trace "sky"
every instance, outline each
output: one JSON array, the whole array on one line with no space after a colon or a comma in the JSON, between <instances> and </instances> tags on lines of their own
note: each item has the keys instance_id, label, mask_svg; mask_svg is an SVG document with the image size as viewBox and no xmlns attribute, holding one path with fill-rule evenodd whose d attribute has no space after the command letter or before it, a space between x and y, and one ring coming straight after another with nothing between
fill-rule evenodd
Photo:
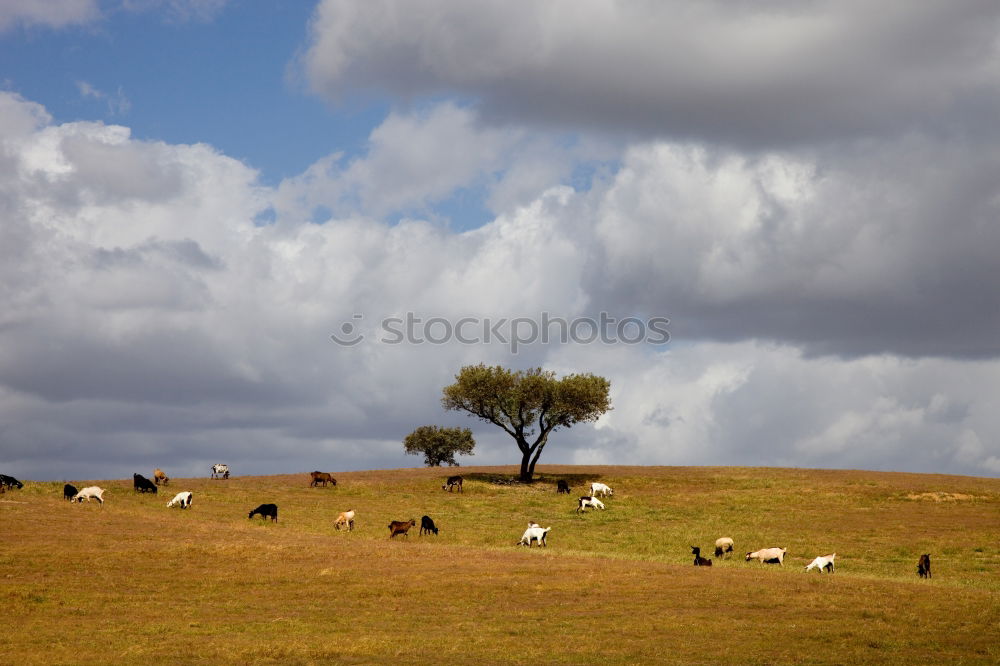
<instances>
[{"instance_id":1,"label":"sky","mask_svg":"<svg viewBox=\"0 0 1000 666\"><path fill-rule=\"evenodd\" d=\"M236 475L415 467L423 460L403 453L402 438L422 424L472 427L478 447L464 465L517 464L517 448L498 428L441 408L441 391L464 365L481 363L606 376L615 408L593 423L554 432L540 463L791 466L1000 476L1000 40L1000 6L991 0L861 1L549 0L252 2L243 0L0 0L0 471L23 479L107 480L160 467L172 476L207 476L211 463L226 462ZM533 326L556 320L550 340L529 339ZM612 323L610 340L586 334L601 318ZM413 336L388 334L410 317Z\"/></svg>"}]
</instances>

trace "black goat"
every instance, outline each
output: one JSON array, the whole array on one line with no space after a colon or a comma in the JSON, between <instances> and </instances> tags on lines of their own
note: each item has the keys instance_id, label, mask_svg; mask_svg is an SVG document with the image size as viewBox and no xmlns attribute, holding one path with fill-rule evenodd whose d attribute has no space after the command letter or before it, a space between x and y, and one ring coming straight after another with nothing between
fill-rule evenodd
<instances>
[{"instance_id":1,"label":"black goat","mask_svg":"<svg viewBox=\"0 0 1000 666\"><path fill-rule=\"evenodd\" d=\"M17 488L18 489L23 489L23 483L11 476L0 474L0 489L10 488L11 489Z\"/></svg>"},{"instance_id":2,"label":"black goat","mask_svg":"<svg viewBox=\"0 0 1000 666\"><path fill-rule=\"evenodd\" d=\"M156 484L155 484L147 478L139 474L133 474L134 492L150 492L157 495L158 490Z\"/></svg>"},{"instance_id":3,"label":"black goat","mask_svg":"<svg viewBox=\"0 0 1000 666\"><path fill-rule=\"evenodd\" d=\"M428 515L423 515L421 521L421 525L420 529L419 534L422 535L426 532L428 534L433 533L437 536L439 531L432 519Z\"/></svg>"},{"instance_id":4,"label":"black goat","mask_svg":"<svg viewBox=\"0 0 1000 666\"><path fill-rule=\"evenodd\" d=\"M700 547L692 546L691 548L694 555L694 566L712 566L712 561L713 560L701 557L700 552Z\"/></svg>"},{"instance_id":5,"label":"black goat","mask_svg":"<svg viewBox=\"0 0 1000 666\"><path fill-rule=\"evenodd\" d=\"M917 568L918 574L921 578L931 578L931 563L929 554L922 554L919 559Z\"/></svg>"},{"instance_id":6,"label":"black goat","mask_svg":"<svg viewBox=\"0 0 1000 666\"><path fill-rule=\"evenodd\" d=\"M278 507L274 504L268 503L260 505L249 513L248 519L252 519L255 515L259 515L264 519L271 517L272 522L276 522L278 518Z\"/></svg>"}]
</instances>

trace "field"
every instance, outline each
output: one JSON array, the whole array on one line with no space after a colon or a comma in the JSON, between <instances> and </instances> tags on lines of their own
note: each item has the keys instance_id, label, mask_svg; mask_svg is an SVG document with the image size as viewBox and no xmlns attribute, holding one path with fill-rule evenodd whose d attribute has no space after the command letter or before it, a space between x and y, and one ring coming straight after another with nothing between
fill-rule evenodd
<instances>
[{"instance_id":1,"label":"field","mask_svg":"<svg viewBox=\"0 0 1000 666\"><path fill-rule=\"evenodd\" d=\"M540 481L530 486L501 483L516 472L512 467L463 467L464 494L441 491L448 469L414 469L336 474L337 488L308 488L308 474L220 479L175 479L157 496L133 494L130 480L101 481L107 504L70 505L62 499L62 482L31 482L0 497L0 598L5 618L0 647L6 663L384 663L676 663L680 664L847 663L1000 663L1000 479L890 473L750 468L704 468L539 466ZM576 515L574 500L591 480L602 480L617 489L605 511ZM738 556L708 568L693 568L690 545L699 545L708 557L718 536L732 536ZM440 535L387 539L389 520L419 519L426 513L438 523ZM514 547L530 518L552 528L547 549ZM788 548L784 567L744 562L741 553L770 545ZM803 573L812 557L837 552L837 574ZM248 511L264 501L280 506L278 523L247 520ZM356 509L357 528L351 533L332 529L338 511ZM184 512L164 505L179 490L194 491L193 508ZM919 580L915 566L920 553L931 553L933 579ZM554 492L560 477L574 485L571 497Z\"/></svg>"}]
</instances>

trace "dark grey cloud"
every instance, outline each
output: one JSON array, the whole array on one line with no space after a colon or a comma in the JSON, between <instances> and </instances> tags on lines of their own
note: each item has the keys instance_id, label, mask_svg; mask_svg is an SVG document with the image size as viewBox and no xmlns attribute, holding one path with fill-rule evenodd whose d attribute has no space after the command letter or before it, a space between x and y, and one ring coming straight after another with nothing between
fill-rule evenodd
<instances>
[{"instance_id":1,"label":"dark grey cloud","mask_svg":"<svg viewBox=\"0 0 1000 666\"><path fill-rule=\"evenodd\" d=\"M1000 263L990 248L1000 246L998 183L1000 179L1000 152L991 147L918 139L878 142L805 160L787 153L752 160L733 153L713 154L691 146L636 147L594 206L596 238L588 284L596 303L613 303L621 310L670 316L674 341L765 339L795 345L812 354L934 356L984 358L1000 355Z\"/></svg>"},{"instance_id":2,"label":"dark grey cloud","mask_svg":"<svg viewBox=\"0 0 1000 666\"><path fill-rule=\"evenodd\" d=\"M365 91L397 97L454 95L477 100L484 117L505 121L538 123L562 129L567 126L752 147L793 145L850 137L896 134L917 128L930 131L960 131L994 136L998 108L997 41L1000 7L988 0L913 2L898 0L877 3L842 1L733 3L678 0L667 2L621 1L572 5L550 1L456 3L442 0L417 4L383 1L359 4L328 0L319 4L312 26L312 42L302 61L313 90L337 100Z\"/></svg>"},{"instance_id":3,"label":"dark grey cloud","mask_svg":"<svg viewBox=\"0 0 1000 666\"><path fill-rule=\"evenodd\" d=\"M996 361L971 363L937 359L905 360L889 355L852 359L806 357L793 347L755 343L682 345L665 355L632 355L616 350L601 356L580 348L553 355L560 363L584 365L611 378L615 390L615 408L593 434L576 441L570 460L577 463L616 464L732 465L878 469L994 476L1000 473L1000 450L983 435L998 426L998 419L982 401L1000 370Z\"/></svg>"}]
</instances>

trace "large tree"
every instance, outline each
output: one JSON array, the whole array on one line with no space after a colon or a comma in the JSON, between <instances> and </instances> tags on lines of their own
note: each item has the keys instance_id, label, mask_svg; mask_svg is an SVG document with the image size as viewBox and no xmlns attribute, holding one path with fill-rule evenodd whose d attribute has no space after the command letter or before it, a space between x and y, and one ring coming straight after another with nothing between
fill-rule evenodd
<instances>
[{"instance_id":1,"label":"large tree","mask_svg":"<svg viewBox=\"0 0 1000 666\"><path fill-rule=\"evenodd\" d=\"M455 378L455 383L444 388L442 402L445 409L463 411L501 428L514 439L522 455L519 478L523 482L530 482L537 462L552 432L559 428L568 428L577 423L594 421L611 408L609 393L610 384L607 379L591 374L572 374L558 379L555 373L538 368L516 372L498 365L490 367L480 364L462 368Z\"/></svg>"},{"instance_id":2,"label":"large tree","mask_svg":"<svg viewBox=\"0 0 1000 666\"><path fill-rule=\"evenodd\" d=\"M420 426L404 439L404 448L407 454L424 454L426 465L430 467L439 466L446 462L449 466L459 466L455 459L455 454L466 455L472 455L475 444L470 428L446 428L435 426Z\"/></svg>"}]
</instances>

